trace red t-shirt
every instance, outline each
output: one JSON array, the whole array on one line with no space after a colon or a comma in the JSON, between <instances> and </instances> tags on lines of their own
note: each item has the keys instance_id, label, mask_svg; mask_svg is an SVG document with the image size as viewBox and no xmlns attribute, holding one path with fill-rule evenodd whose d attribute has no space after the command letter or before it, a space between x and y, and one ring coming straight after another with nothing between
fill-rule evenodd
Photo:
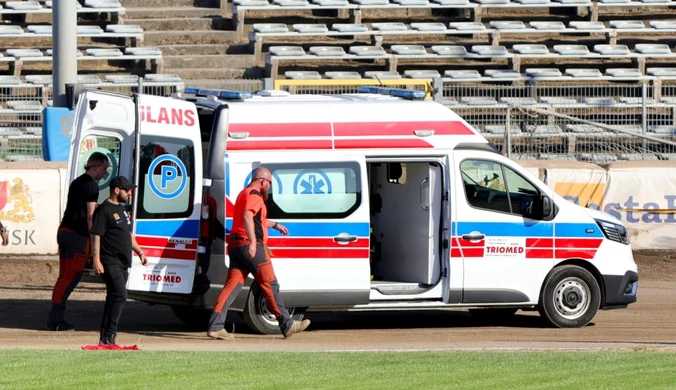
<instances>
[{"instance_id":1,"label":"red t-shirt","mask_svg":"<svg viewBox=\"0 0 676 390\"><path fill-rule=\"evenodd\" d=\"M241 191L236 200L234 207L233 223L230 234L229 245L236 246L248 245L251 242L244 228L244 211L251 211L254 215L254 229L257 243L267 244L268 235L267 222L267 209L262 194L258 191L250 187L247 187Z\"/></svg>"}]
</instances>

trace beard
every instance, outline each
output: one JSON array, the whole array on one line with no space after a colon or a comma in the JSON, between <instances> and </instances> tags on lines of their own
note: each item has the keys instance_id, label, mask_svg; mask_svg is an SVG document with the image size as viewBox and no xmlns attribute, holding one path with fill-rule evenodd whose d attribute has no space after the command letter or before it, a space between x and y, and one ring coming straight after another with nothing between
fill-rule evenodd
<instances>
[{"instance_id":1,"label":"beard","mask_svg":"<svg viewBox=\"0 0 676 390\"><path fill-rule=\"evenodd\" d=\"M117 201L120 203L126 203L128 199L128 196L121 193L117 195Z\"/></svg>"},{"instance_id":2,"label":"beard","mask_svg":"<svg viewBox=\"0 0 676 390\"><path fill-rule=\"evenodd\" d=\"M266 202L268 200L269 196L269 190L262 190L261 192L263 196L263 198Z\"/></svg>"}]
</instances>

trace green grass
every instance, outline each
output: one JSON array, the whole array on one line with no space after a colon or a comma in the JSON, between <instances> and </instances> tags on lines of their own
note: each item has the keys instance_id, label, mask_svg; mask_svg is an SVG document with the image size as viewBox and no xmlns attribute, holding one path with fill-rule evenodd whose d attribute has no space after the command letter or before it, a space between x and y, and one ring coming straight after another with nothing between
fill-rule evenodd
<instances>
[{"instance_id":1,"label":"green grass","mask_svg":"<svg viewBox=\"0 0 676 390\"><path fill-rule=\"evenodd\" d=\"M453 389L551 389L555 388L578 389L668 389L676 387L676 353L646 351L556 352L423 352L295 353L193 352L0 350L0 389L116 389L120 388L147 389L318 389L322 388L343 389Z\"/></svg>"}]
</instances>

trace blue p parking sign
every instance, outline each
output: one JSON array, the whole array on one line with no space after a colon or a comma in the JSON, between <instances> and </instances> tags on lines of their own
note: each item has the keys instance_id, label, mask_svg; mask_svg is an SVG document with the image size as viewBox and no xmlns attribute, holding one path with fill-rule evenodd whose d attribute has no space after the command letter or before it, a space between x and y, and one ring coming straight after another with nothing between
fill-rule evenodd
<instances>
[{"instance_id":1,"label":"blue p parking sign","mask_svg":"<svg viewBox=\"0 0 676 390\"><path fill-rule=\"evenodd\" d=\"M181 160L175 156L171 155L161 155L153 160L149 168L149 187L154 194L163 199L173 199L182 193L185 188L187 180L187 172L185 166ZM177 166L169 165L160 166L159 185L155 182L156 176L154 173L159 164L168 160Z\"/></svg>"}]
</instances>

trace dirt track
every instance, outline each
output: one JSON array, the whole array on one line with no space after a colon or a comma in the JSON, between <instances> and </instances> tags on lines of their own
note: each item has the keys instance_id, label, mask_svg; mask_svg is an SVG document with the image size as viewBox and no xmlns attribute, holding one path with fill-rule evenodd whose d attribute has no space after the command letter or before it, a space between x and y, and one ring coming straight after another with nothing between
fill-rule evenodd
<instances>
[{"instance_id":1,"label":"dirt track","mask_svg":"<svg viewBox=\"0 0 676 390\"><path fill-rule=\"evenodd\" d=\"M310 350L338 350L495 349L512 348L535 349L584 349L627 348L676 349L676 260L669 255L638 255L640 277L637 303L626 309L599 312L591 325L581 329L553 329L544 327L536 312L519 312L513 318L498 324L481 323L466 311L435 311L372 313L309 313L307 317L314 321L307 332L286 340L278 336L263 336L251 333L236 312L229 317L228 331L236 330L236 340L232 342L208 340L203 329L190 328L175 318L167 306L149 306L142 302L129 301L122 316L118 342L125 345L136 344L143 350L179 349L188 350L272 350L287 351ZM50 304L51 289L58 271L58 263L51 261L32 261L0 260L0 348L46 348L77 349L98 340L98 328L105 292L100 284L81 284L71 297L66 317L78 327L76 332L55 333L42 330Z\"/></svg>"}]
</instances>

